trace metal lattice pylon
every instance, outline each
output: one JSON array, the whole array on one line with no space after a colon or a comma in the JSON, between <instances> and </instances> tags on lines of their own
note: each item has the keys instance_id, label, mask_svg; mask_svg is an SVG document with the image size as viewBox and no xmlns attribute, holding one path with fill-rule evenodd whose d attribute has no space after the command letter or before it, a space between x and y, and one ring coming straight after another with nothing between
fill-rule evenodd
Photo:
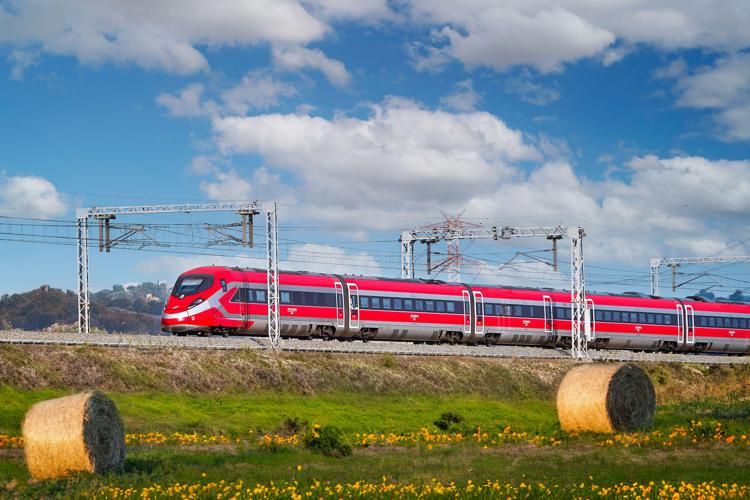
<instances>
[{"instance_id":1,"label":"metal lattice pylon","mask_svg":"<svg viewBox=\"0 0 750 500\"><path fill-rule=\"evenodd\" d=\"M672 290L675 291L677 287L675 283L675 277L677 268L682 264L702 264L725 263L743 263L750 262L750 256L716 256L712 257L675 257L655 258L651 260L651 294L657 296L660 294L659 273L662 266L668 266L672 269L673 281Z\"/></svg>"},{"instance_id":2,"label":"metal lattice pylon","mask_svg":"<svg viewBox=\"0 0 750 500\"><path fill-rule=\"evenodd\" d=\"M94 218L107 221L118 215L140 215L166 213L184 213L232 211L242 215L243 235L241 241L243 245L252 246L252 237L247 235L247 224L253 221L247 219L262 209L266 211L267 229L266 239L267 243L268 323L268 333L271 346L276 350L280 345L279 295L278 278L279 274L278 263L278 228L276 203L254 202L168 205L135 206L113 207L96 207L77 209L78 319L79 333L90 333L89 266L89 219ZM106 248L108 252L111 246L108 240ZM102 246L100 234L100 250Z\"/></svg>"},{"instance_id":3,"label":"metal lattice pylon","mask_svg":"<svg viewBox=\"0 0 750 500\"><path fill-rule=\"evenodd\" d=\"M583 248L584 228L575 226L559 226L521 228L517 227L496 227L488 228L476 225L472 227L454 227L447 224L439 224L402 232L401 238L402 258L402 277L414 278L414 267L413 246L415 242L430 244L441 241L451 242L463 239L481 239L504 240L523 237L545 237L549 239L560 237L568 237L571 241L571 355L577 358L583 358L588 356L587 344L593 339L593 331L585 326L591 321L588 307L589 303L586 297Z\"/></svg>"},{"instance_id":4,"label":"metal lattice pylon","mask_svg":"<svg viewBox=\"0 0 750 500\"><path fill-rule=\"evenodd\" d=\"M587 309L587 303L585 283L583 249L583 240L584 232L582 228L577 228L577 235L575 232L569 235L571 240L571 316L572 320L571 329L571 353L574 358L580 359L588 356L588 341L591 340L590 333L585 326L592 319L585 317L590 313Z\"/></svg>"},{"instance_id":5,"label":"metal lattice pylon","mask_svg":"<svg viewBox=\"0 0 750 500\"><path fill-rule=\"evenodd\" d=\"M78 305L78 324L80 333L89 333L90 329L90 311L89 292L88 233L88 218L79 215L77 219L77 267L78 271L77 275Z\"/></svg>"},{"instance_id":6,"label":"metal lattice pylon","mask_svg":"<svg viewBox=\"0 0 750 500\"><path fill-rule=\"evenodd\" d=\"M279 292L278 250L277 231L277 208L275 202L272 209L266 211L267 227L267 277L268 299L268 333L272 348L277 349L280 343L280 334L279 303L280 305Z\"/></svg>"}]
</instances>

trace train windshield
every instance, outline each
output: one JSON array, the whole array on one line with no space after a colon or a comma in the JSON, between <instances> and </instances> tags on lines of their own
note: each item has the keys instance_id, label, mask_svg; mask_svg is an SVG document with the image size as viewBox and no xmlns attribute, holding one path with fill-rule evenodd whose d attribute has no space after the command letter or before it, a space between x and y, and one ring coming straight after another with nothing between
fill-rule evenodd
<instances>
[{"instance_id":1,"label":"train windshield","mask_svg":"<svg viewBox=\"0 0 750 500\"><path fill-rule=\"evenodd\" d=\"M176 297L181 297L193 295L209 288L213 283L213 279L211 276L203 275L186 275L180 277L173 288L172 295Z\"/></svg>"}]
</instances>

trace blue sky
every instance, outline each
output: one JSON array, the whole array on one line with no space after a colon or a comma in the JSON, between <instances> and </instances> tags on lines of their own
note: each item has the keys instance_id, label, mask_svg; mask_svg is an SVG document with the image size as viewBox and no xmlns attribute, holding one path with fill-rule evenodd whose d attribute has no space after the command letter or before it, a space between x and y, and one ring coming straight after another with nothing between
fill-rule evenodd
<instances>
[{"instance_id":1,"label":"blue sky","mask_svg":"<svg viewBox=\"0 0 750 500\"><path fill-rule=\"evenodd\" d=\"M649 257L748 254L750 203L750 7L740 2L663 1L659 2L516 1L254 0L227 2L16 1L0 0L0 215L72 221L76 207L244 199L278 200L287 268L396 275L399 230L440 220L442 211L489 225L585 225L590 282L595 289L646 289ZM0 241L6 267L0 293L25 290L46 282L65 289L75 287L74 247ZM181 270L201 262L245 263L241 258L124 251L92 258L92 284L96 289L116 283L158 279L172 281ZM564 286L565 276L534 260L498 270L517 251L544 249L545 242L464 245L467 254L480 260L466 264L465 280ZM746 286L724 278L748 279L747 266L738 265L696 282L720 290ZM185 222L192 219L170 215L153 221Z\"/></svg>"}]
</instances>

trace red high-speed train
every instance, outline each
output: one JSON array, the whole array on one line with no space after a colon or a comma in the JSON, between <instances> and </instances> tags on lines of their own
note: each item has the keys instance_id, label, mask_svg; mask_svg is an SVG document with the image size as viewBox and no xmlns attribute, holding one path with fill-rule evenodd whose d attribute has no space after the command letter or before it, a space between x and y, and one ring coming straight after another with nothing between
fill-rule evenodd
<instances>
[{"instance_id":1,"label":"red high-speed train","mask_svg":"<svg viewBox=\"0 0 750 500\"><path fill-rule=\"evenodd\" d=\"M570 293L557 290L449 283L433 280L410 280L283 271L279 276L281 332L282 337L464 343L469 344L503 344L569 347L571 342L571 318ZM587 295L590 313L586 321L591 347L602 348L696 352L746 353L750 348L750 305L724 302L710 302L694 297L686 299L656 297L633 293ZM267 290L265 270L213 266L192 269L179 277L165 307L162 317L162 329L173 334L228 334L267 335Z\"/></svg>"}]
</instances>

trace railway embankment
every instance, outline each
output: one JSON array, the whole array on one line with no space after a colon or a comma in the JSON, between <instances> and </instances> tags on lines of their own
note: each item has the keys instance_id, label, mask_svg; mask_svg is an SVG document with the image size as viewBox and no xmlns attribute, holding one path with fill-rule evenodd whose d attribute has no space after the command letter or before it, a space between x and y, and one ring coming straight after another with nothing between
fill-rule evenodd
<instances>
[{"instance_id":1,"label":"railway embankment","mask_svg":"<svg viewBox=\"0 0 750 500\"><path fill-rule=\"evenodd\" d=\"M115 348L84 346L0 345L0 385L20 390L83 390L93 388L117 392L238 393L280 392L310 395L340 392L371 394L473 394L502 399L546 399L551 397L565 372L577 362L570 359L533 359L412 356L328 353L277 353L255 349L217 350ZM640 365L652 377L660 404L715 397L750 398L750 366L661 363L648 362Z\"/></svg>"}]
</instances>

